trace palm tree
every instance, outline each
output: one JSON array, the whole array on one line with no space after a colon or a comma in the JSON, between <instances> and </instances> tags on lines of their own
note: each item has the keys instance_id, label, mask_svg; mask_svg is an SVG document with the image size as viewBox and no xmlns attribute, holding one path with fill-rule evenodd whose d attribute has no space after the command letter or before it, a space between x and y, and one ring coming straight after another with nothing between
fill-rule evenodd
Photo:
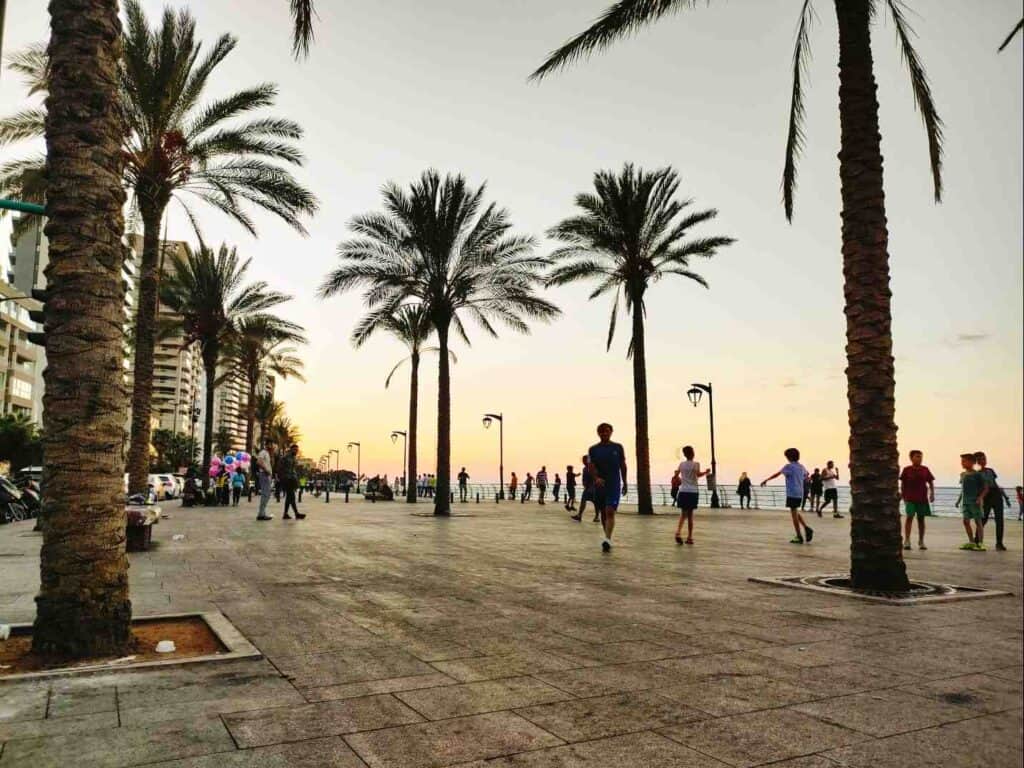
<instances>
[{"instance_id":1,"label":"palm tree","mask_svg":"<svg viewBox=\"0 0 1024 768\"><path fill-rule=\"evenodd\" d=\"M407 346L410 354L398 362L387 376L384 384L387 389L394 374L408 361L411 367L409 417L407 436L408 461L406 471L407 503L417 503L416 483L410 483L408 479L417 477L418 392L419 366L422 354L440 351L437 347L424 347L434 330L428 313L423 304L405 304L389 315L370 314L358 324L352 335L354 346L361 347L376 331L386 331ZM455 361L454 353L449 352L450 360Z\"/></svg>"},{"instance_id":2,"label":"palm tree","mask_svg":"<svg viewBox=\"0 0 1024 768\"><path fill-rule=\"evenodd\" d=\"M170 200L177 200L199 232L186 193L227 215L255 235L255 226L246 208L247 203L274 214L304 234L300 218L316 211L316 200L280 163L301 165L304 157L291 142L302 138L302 128L292 120L270 117L235 122L254 111L272 106L278 89L272 84L261 84L200 105L211 76L238 43L232 35L223 34L207 52L195 36L195 20L188 10L165 10L159 26L152 30L138 0L125 0L127 27L120 69L120 96L127 130L122 150L125 156L124 183L131 190L143 231L137 316L135 327L131 432L128 462L130 491L145 490L147 480L154 348L158 311L160 225ZM23 183L31 185L40 177L40 157L10 162L0 169L0 192ZM38 112L28 111L0 122L0 137L27 138L32 125L38 122ZM45 62L29 53L22 66L31 88L39 89L45 82Z\"/></svg>"},{"instance_id":3,"label":"palm tree","mask_svg":"<svg viewBox=\"0 0 1024 768\"><path fill-rule=\"evenodd\" d=\"M294 25L293 30L293 53L296 58L307 55L314 36L313 25L313 20L316 15L313 0L289 0Z\"/></svg>"},{"instance_id":4,"label":"palm tree","mask_svg":"<svg viewBox=\"0 0 1024 768\"><path fill-rule=\"evenodd\" d=\"M897 486L899 469L894 408L894 375L886 218L875 77L871 45L871 28L882 0L835 0L839 43L839 108L841 128L840 166L845 307L847 322L847 374L850 428L851 524L851 583L857 589L906 590L909 584L902 555ZM607 9L593 25L554 52L531 76L537 80L674 12L695 7L695 0L621 0ZM885 0L910 74L912 90L926 129L935 202L941 199L942 126L921 61L912 43L913 31L905 17L905 5L899 0ZM793 84L783 178L783 199L787 218L791 220L797 161L804 143L802 78L809 63L809 29L815 15L810 0L802 1L793 60Z\"/></svg>"},{"instance_id":5,"label":"palm tree","mask_svg":"<svg viewBox=\"0 0 1024 768\"><path fill-rule=\"evenodd\" d=\"M307 340L301 326L271 315L260 315L242 319L238 325L237 331L226 350L226 361L231 373L240 375L247 388L246 431L245 451L253 452L257 405L257 390L261 381L268 375L274 375L285 379L289 377L305 380L302 374L303 363L295 354L295 348L287 344L305 344Z\"/></svg>"},{"instance_id":6,"label":"palm tree","mask_svg":"<svg viewBox=\"0 0 1024 768\"><path fill-rule=\"evenodd\" d=\"M712 257L719 248L734 243L733 238L717 236L686 240L691 228L714 218L718 214L714 209L684 214L691 203L674 199L679 185L677 173L668 167L650 173L626 163L618 177L612 171L600 171L594 174L594 193L580 193L575 199L581 214L564 220L549 230L548 236L566 244L551 255L556 267L548 276L548 285L560 285L580 280L595 279L601 281L589 297L595 298L611 291L615 292L607 340L609 350L615 333L620 296L632 320L632 332L628 355L632 356L635 411L638 509L639 514L653 514L650 479L650 460L644 323L646 314L645 296L651 284L669 275L679 275L707 287L706 280L690 268L690 257Z\"/></svg>"},{"instance_id":7,"label":"palm tree","mask_svg":"<svg viewBox=\"0 0 1024 768\"><path fill-rule=\"evenodd\" d=\"M522 333L530 331L524 318L548 320L560 313L555 306L534 292L542 283L541 271L551 263L547 258L535 255L535 241L530 237L511 235L508 212L492 203L484 206L485 185L473 190L461 175L441 177L436 170L428 170L406 191L391 182L383 187L384 212L356 216L349 226L356 236L338 245L341 265L328 275L319 289L323 298L365 285L364 302L371 312L362 323L374 323L395 313L401 305L411 300L421 302L438 336L439 364L436 494L434 515L450 515L450 392L449 341L452 328L468 343L462 316L472 317L489 335L496 336L493 320Z\"/></svg>"},{"instance_id":8,"label":"palm tree","mask_svg":"<svg viewBox=\"0 0 1024 768\"><path fill-rule=\"evenodd\" d=\"M272 393L265 392L257 395L256 402L255 415L260 427L260 443L264 440L268 434L270 425L284 413L284 405L282 402L275 400Z\"/></svg>"},{"instance_id":9,"label":"palm tree","mask_svg":"<svg viewBox=\"0 0 1024 768\"><path fill-rule=\"evenodd\" d=\"M124 537L126 524L122 484L123 462L120 450L126 405L121 359L124 289L121 278L124 192L122 182L121 127L116 83L121 31L116 0L50 0L50 86L45 124L48 182L46 231L50 249L44 328L47 359L44 402L46 416L40 583L32 641L34 653L73 657L123 655L129 649L131 616Z\"/></svg>"},{"instance_id":10,"label":"palm tree","mask_svg":"<svg viewBox=\"0 0 1024 768\"><path fill-rule=\"evenodd\" d=\"M171 267L161 288L161 301L181 318L184 335L184 346L199 343L204 369L206 386L202 477L205 488L208 483L208 473L214 436L213 414L218 365L222 359L222 352L236 335L242 322L264 317L266 311L290 299L287 295L270 290L265 282L244 283L250 260L240 261L236 249L222 245L216 253L201 243L197 250L187 249L184 256L178 253L172 255Z\"/></svg>"}]
</instances>

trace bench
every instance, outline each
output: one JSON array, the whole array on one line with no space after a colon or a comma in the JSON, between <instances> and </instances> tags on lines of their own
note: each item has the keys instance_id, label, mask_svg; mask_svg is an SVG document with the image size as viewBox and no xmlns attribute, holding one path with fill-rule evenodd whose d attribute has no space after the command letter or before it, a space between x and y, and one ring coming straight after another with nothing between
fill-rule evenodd
<instances>
[{"instance_id":1,"label":"bench","mask_svg":"<svg viewBox=\"0 0 1024 768\"><path fill-rule=\"evenodd\" d=\"M127 519L126 532L126 550L129 552L148 551L151 542L152 526L159 521L161 514L160 506L148 505L143 506L127 505L126 510Z\"/></svg>"}]
</instances>

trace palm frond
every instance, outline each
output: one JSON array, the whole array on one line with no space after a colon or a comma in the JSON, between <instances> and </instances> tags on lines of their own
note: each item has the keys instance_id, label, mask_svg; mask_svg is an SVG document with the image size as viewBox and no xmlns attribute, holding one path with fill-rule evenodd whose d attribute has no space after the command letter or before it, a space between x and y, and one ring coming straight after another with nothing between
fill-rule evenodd
<instances>
[{"instance_id":1,"label":"palm frond","mask_svg":"<svg viewBox=\"0 0 1024 768\"><path fill-rule=\"evenodd\" d=\"M804 146L804 126L805 111L802 81L808 70L810 57L809 29L815 18L811 0L804 0L800 16L793 56L793 81L783 177L783 194L785 215L788 221L792 221L793 211L793 200L796 183L796 165Z\"/></svg>"},{"instance_id":2,"label":"palm frond","mask_svg":"<svg viewBox=\"0 0 1024 768\"><path fill-rule=\"evenodd\" d=\"M294 24L293 37L293 55L297 58L308 56L309 49L314 39L314 20L316 16L313 0L290 0L290 6Z\"/></svg>"},{"instance_id":3,"label":"palm frond","mask_svg":"<svg viewBox=\"0 0 1024 768\"><path fill-rule=\"evenodd\" d=\"M668 13L694 7L697 0L621 0L611 6L587 29L551 53L545 62L531 74L530 80L539 80L556 71L609 46L616 41L634 34L643 27L658 20Z\"/></svg>"},{"instance_id":4,"label":"palm frond","mask_svg":"<svg viewBox=\"0 0 1024 768\"><path fill-rule=\"evenodd\" d=\"M913 29L904 16L905 4L900 0L887 0L887 4L893 18L903 58L908 68L915 104L921 115L926 131L927 136L935 202L941 202L942 191L943 124L934 103L929 82L921 61L912 43Z\"/></svg>"},{"instance_id":5,"label":"palm frond","mask_svg":"<svg viewBox=\"0 0 1024 768\"><path fill-rule=\"evenodd\" d=\"M27 139L37 138L43 135L45 130L45 110L41 108L30 108L0 120L0 146Z\"/></svg>"},{"instance_id":6,"label":"palm frond","mask_svg":"<svg viewBox=\"0 0 1024 768\"><path fill-rule=\"evenodd\" d=\"M28 87L28 95L31 96L48 91L49 68L49 59L45 43L35 43L7 57L7 68L12 71L21 75Z\"/></svg>"},{"instance_id":7,"label":"palm frond","mask_svg":"<svg viewBox=\"0 0 1024 768\"><path fill-rule=\"evenodd\" d=\"M1007 47L1014 37L1024 29L1024 18L1018 22L999 47L997 52L1002 52Z\"/></svg>"}]
</instances>

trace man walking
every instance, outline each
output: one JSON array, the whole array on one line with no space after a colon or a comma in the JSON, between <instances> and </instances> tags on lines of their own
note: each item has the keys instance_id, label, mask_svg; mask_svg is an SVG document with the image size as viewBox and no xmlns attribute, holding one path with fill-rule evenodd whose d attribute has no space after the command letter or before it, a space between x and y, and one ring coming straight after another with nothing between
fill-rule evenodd
<instances>
[{"instance_id":1,"label":"man walking","mask_svg":"<svg viewBox=\"0 0 1024 768\"><path fill-rule=\"evenodd\" d=\"M600 511L604 533L601 549L605 552L610 552L612 535L614 530L615 516L621 497L627 490L627 468L625 460L625 451L622 445L610 441L614 429L609 423L600 423L597 428L599 442L591 447L588 452L590 467L594 475L594 499L596 508Z\"/></svg>"},{"instance_id":2,"label":"man walking","mask_svg":"<svg viewBox=\"0 0 1024 768\"><path fill-rule=\"evenodd\" d=\"M568 511L575 511L576 483L576 474L573 469L573 465L567 465L566 470L566 485L565 508ZM579 517L572 515L573 519L579 520Z\"/></svg>"},{"instance_id":3,"label":"man walking","mask_svg":"<svg viewBox=\"0 0 1024 768\"><path fill-rule=\"evenodd\" d=\"M536 480L539 496L539 505L545 505L545 497L547 486L547 479L546 464L538 472L536 476Z\"/></svg>"},{"instance_id":4,"label":"man walking","mask_svg":"<svg viewBox=\"0 0 1024 768\"><path fill-rule=\"evenodd\" d=\"M465 467L462 467L458 475L458 479L460 498L460 502L466 502L468 493L468 483L469 477Z\"/></svg>"},{"instance_id":5,"label":"man walking","mask_svg":"<svg viewBox=\"0 0 1024 768\"><path fill-rule=\"evenodd\" d=\"M274 443L268 439L263 441L263 448L257 453L257 475L260 497L257 520L263 521L273 519L265 513L271 496L273 468L274 464L273 451Z\"/></svg>"}]
</instances>

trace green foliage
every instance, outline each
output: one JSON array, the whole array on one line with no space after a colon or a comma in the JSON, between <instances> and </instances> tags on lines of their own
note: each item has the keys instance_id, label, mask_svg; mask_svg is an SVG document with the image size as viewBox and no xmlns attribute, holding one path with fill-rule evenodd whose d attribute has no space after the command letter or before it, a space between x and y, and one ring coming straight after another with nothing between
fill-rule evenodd
<instances>
[{"instance_id":1,"label":"green foliage","mask_svg":"<svg viewBox=\"0 0 1024 768\"><path fill-rule=\"evenodd\" d=\"M12 474L25 466L41 466L43 455L42 437L34 424L24 416L8 414L0 417L0 461L9 461Z\"/></svg>"},{"instance_id":2,"label":"green foliage","mask_svg":"<svg viewBox=\"0 0 1024 768\"><path fill-rule=\"evenodd\" d=\"M233 451L238 447L233 444L233 438L231 433L227 428L222 426L217 431L214 437L214 448L215 452L223 456Z\"/></svg>"},{"instance_id":3,"label":"green foliage","mask_svg":"<svg viewBox=\"0 0 1024 768\"><path fill-rule=\"evenodd\" d=\"M151 472L163 473L176 472L183 467L194 467L198 453L198 447L196 441L184 433L177 433L167 429L157 429L153 431L151 441L156 454L151 464Z\"/></svg>"}]
</instances>

